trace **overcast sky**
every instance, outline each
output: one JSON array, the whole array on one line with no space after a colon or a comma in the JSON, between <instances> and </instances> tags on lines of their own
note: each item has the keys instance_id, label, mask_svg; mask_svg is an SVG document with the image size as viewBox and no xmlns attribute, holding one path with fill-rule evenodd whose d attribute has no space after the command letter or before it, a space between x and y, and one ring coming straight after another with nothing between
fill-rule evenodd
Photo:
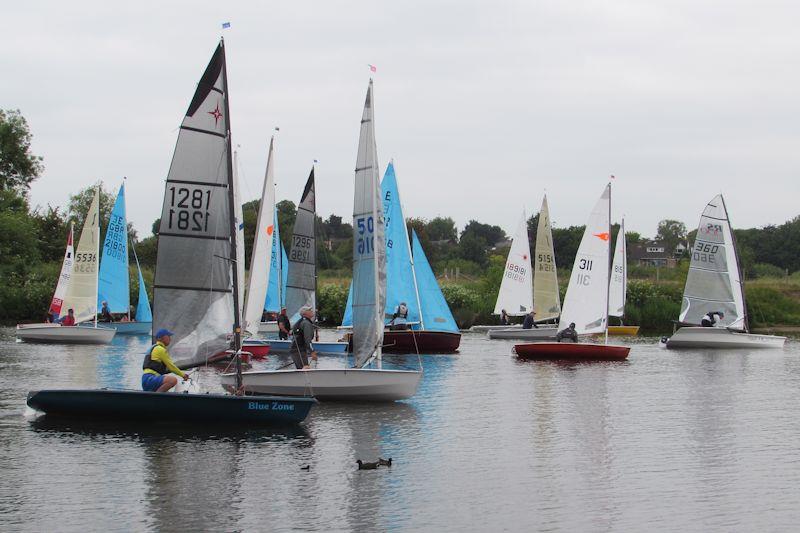
<instances>
[{"instance_id":1,"label":"overcast sky","mask_svg":"<svg viewBox=\"0 0 800 533\"><path fill-rule=\"evenodd\" d=\"M394 157L406 217L453 216L460 228L470 219L499 225L512 234L523 208L535 214L546 189L554 222L559 226L583 224L610 175L616 175L612 199L615 220L624 212L628 229L652 237L660 219L675 218L694 228L707 201L722 191L735 228L780 224L799 214L800 126L799 5L794 2L690 1L399 1L73 2L31 0L4 4L4 46L0 47L0 108L20 108L34 135L33 152L44 157L45 173L31 188L32 204L66 206L68 195L101 179L114 190L127 175L128 216L143 237L160 214L164 184L181 120L220 35L222 21L232 22L225 32L234 145L238 143L245 201L260 193L270 133L278 125L276 168L277 198L297 202L312 162L317 158L317 210L322 217L332 213L351 218L357 134L371 64L375 65L376 142L382 167Z\"/></svg>"}]
</instances>

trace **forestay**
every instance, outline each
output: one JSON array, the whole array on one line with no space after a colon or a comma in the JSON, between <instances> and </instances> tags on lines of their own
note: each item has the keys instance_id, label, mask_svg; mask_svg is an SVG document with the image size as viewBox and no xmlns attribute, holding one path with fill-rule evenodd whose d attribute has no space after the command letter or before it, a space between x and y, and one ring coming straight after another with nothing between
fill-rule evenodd
<instances>
[{"instance_id":1,"label":"forestay","mask_svg":"<svg viewBox=\"0 0 800 533\"><path fill-rule=\"evenodd\" d=\"M154 290L154 329L167 328L175 333L170 351L177 365L202 364L211 356L229 347L227 336L233 330L234 304L232 282L232 227L228 187L232 186L229 172L226 136L228 132L224 86L224 50L221 42L202 77L182 123L167 180L159 230L157 262Z\"/></svg>"},{"instance_id":2,"label":"forestay","mask_svg":"<svg viewBox=\"0 0 800 533\"><path fill-rule=\"evenodd\" d=\"M109 221L105 236L98 280L97 307L100 308L103 301L107 302L111 313L129 313L130 297L128 259L128 239L125 200L125 187L124 182L120 187Z\"/></svg>"},{"instance_id":3,"label":"forestay","mask_svg":"<svg viewBox=\"0 0 800 533\"><path fill-rule=\"evenodd\" d=\"M73 309L76 323L96 319L97 306L98 258L100 233L99 220L99 185L95 190L94 197L86 217L75 254L69 284L62 308L62 315L66 315L69 309Z\"/></svg>"},{"instance_id":4,"label":"forestay","mask_svg":"<svg viewBox=\"0 0 800 533\"><path fill-rule=\"evenodd\" d=\"M54 314L60 316L64 299L67 292L72 271L74 251L73 240L74 228L70 226L64 258L58 281L49 310L50 315Z\"/></svg>"},{"instance_id":5,"label":"forestay","mask_svg":"<svg viewBox=\"0 0 800 533\"><path fill-rule=\"evenodd\" d=\"M610 185L607 185L592 211L584 232L574 263L558 328L564 328L574 321L577 333L582 334L600 333L605 331L607 323L609 272Z\"/></svg>"},{"instance_id":6,"label":"forestay","mask_svg":"<svg viewBox=\"0 0 800 533\"><path fill-rule=\"evenodd\" d=\"M299 203L293 231L288 261L288 275L286 289L286 309L292 323L300 319L299 310L304 306L310 306L315 309L316 305L315 293L316 289L316 255L315 234L314 230L316 214L315 207L315 192L314 169L312 168Z\"/></svg>"},{"instance_id":7,"label":"forestay","mask_svg":"<svg viewBox=\"0 0 800 533\"><path fill-rule=\"evenodd\" d=\"M725 316L717 321L718 325L747 331L743 293L738 262L731 228L727 211L722 195L717 195L706 206L701 217L694 245L685 287L679 320L684 323L699 325L703 316L710 311L721 311Z\"/></svg>"},{"instance_id":8,"label":"forestay","mask_svg":"<svg viewBox=\"0 0 800 533\"><path fill-rule=\"evenodd\" d=\"M623 218L617 237L610 280L609 291L609 305L608 312L609 316L620 317L624 317L624 308L626 300L627 281L626 240Z\"/></svg>"},{"instance_id":9,"label":"forestay","mask_svg":"<svg viewBox=\"0 0 800 533\"><path fill-rule=\"evenodd\" d=\"M373 96L373 83L370 79L362 116L355 175L353 227L354 232L353 247L353 352L356 367L361 368L380 352L383 336L383 318L386 295L384 220L381 204L376 142L374 133Z\"/></svg>"},{"instance_id":10,"label":"forestay","mask_svg":"<svg viewBox=\"0 0 800 533\"><path fill-rule=\"evenodd\" d=\"M250 277L247 291L244 301L243 329L255 332L261 319L273 262L271 255L274 248L275 226L275 198L273 162L274 152L274 138L271 138L269 147L267 164L260 203L250 264Z\"/></svg>"},{"instance_id":11,"label":"forestay","mask_svg":"<svg viewBox=\"0 0 800 533\"><path fill-rule=\"evenodd\" d=\"M511 316L521 316L530 312L533 307L532 276L530 249L527 227L527 221L524 211L512 240L512 244L508 256L495 307L494 314L498 315L504 310Z\"/></svg>"},{"instance_id":12,"label":"forestay","mask_svg":"<svg viewBox=\"0 0 800 533\"><path fill-rule=\"evenodd\" d=\"M417 281L422 309L425 309L426 331L441 331L458 332L458 327L432 270L415 231L412 230L412 247Z\"/></svg>"},{"instance_id":13,"label":"forestay","mask_svg":"<svg viewBox=\"0 0 800 533\"><path fill-rule=\"evenodd\" d=\"M537 229L534 262L534 276L533 281L534 309L537 322L558 318L561 312L561 306L558 282L548 203L545 195L540 211Z\"/></svg>"}]
</instances>

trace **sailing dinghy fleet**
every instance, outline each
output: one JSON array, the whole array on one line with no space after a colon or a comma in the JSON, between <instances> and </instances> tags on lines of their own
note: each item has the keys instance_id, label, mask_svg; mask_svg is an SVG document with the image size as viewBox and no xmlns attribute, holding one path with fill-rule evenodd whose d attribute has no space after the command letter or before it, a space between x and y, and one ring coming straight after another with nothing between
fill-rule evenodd
<instances>
[{"instance_id":1,"label":"sailing dinghy fleet","mask_svg":"<svg viewBox=\"0 0 800 533\"><path fill-rule=\"evenodd\" d=\"M421 353L454 353L462 338L418 238L405 224L394 162L389 163L381 182L375 134L375 105L373 81L369 82L361 119L354 180L353 229L353 276L342 326L349 331L347 342L313 343L317 352L343 355L322 367L243 370L243 359L248 353L289 352L292 340L259 339L256 335L275 328L261 317L285 307L293 324L304 306L316 309L316 203L315 170L313 166L300 198L288 258L280 240L274 190L274 136L270 142L250 265L250 279L245 287L243 218L231 137L225 46L221 39L197 87L181 125L166 183L160 220L153 314L134 249L140 293L135 320L102 326L97 323L97 306L106 302L112 312L130 315L128 245L124 184L120 187L107 231L100 264L99 186L96 190L75 250L70 228L62 269L49 312L62 317L66 309L73 309L77 325L41 324L17 326L17 338L28 342L107 343L118 333L142 333L167 326L175 335L169 350L179 368L207 365L223 357L233 361L234 371L222 373L221 384L228 393L155 393L136 390L50 390L29 392L27 405L43 412L88 417L148 418L157 409L161 420L228 421L264 424L301 422L317 400L397 401L413 397L423 377ZM534 312L539 328L484 326L490 338L534 341L515 345L513 351L519 359L624 360L631 347L608 344L608 334L635 334L637 330L609 326L609 316L624 316L627 276L624 220L617 238L611 267L611 187L608 183L591 212L573 266L563 306L560 299L548 202L543 198L532 261L524 212L514 234L494 312L519 317ZM680 328L663 344L668 348L782 347L785 337L750 334L738 259L724 199L719 194L706 206L700 222L680 314ZM383 352L416 353L419 369L384 367ZM557 342L557 332L569 325L579 335L606 335L603 343ZM713 311L725 312L719 328L697 327L704 315Z\"/></svg>"}]
</instances>

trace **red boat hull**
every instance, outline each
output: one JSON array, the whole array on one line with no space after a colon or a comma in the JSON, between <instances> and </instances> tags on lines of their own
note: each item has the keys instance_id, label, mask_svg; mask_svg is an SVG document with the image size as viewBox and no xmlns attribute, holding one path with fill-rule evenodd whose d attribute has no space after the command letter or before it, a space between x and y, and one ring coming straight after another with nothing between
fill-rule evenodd
<instances>
[{"instance_id":1,"label":"red boat hull","mask_svg":"<svg viewBox=\"0 0 800 533\"><path fill-rule=\"evenodd\" d=\"M410 353L433 354L440 354L457 353L460 343L461 337L460 333L437 331L426 331L404 330L400 331L385 331L382 349L383 353L406 354ZM352 335L348 335L348 350L352 352Z\"/></svg>"},{"instance_id":2,"label":"red boat hull","mask_svg":"<svg viewBox=\"0 0 800 533\"><path fill-rule=\"evenodd\" d=\"M628 356L631 347L614 345L571 343L555 343L544 342L540 343L516 344L513 349L518 358L529 360L559 360L614 361L625 360Z\"/></svg>"},{"instance_id":3,"label":"red boat hull","mask_svg":"<svg viewBox=\"0 0 800 533\"><path fill-rule=\"evenodd\" d=\"M271 347L267 344L255 343L251 344L246 341L243 342L242 350L251 354L255 357L259 358L266 357L269 353Z\"/></svg>"}]
</instances>

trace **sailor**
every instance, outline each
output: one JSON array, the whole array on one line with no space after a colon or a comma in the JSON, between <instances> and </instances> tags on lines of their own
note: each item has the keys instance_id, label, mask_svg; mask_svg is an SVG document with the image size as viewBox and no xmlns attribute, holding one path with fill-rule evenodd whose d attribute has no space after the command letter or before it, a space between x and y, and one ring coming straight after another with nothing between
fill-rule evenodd
<instances>
[{"instance_id":1,"label":"sailor","mask_svg":"<svg viewBox=\"0 0 800 533\"><path fill-rule=\"evenodd\" d=\"M276 319L279 331L279 339L285 340L288 339L288 336L291 329L291 324L289 319L286 313L286 308L281 308L280 314L278 315Z\"/></svg>"},{"instance_id":2,"label":"sailor","mask_svg":"<svg viewBox=\"0 0 800 533\"><path fill-rule=\"evenodd\" d=\"M299 310L300 318L295 324L292 329L293 340L292 344L291 355L297 369L301 370L309 368L308 355L310 353L313 360L317 361L317 352L313 350L312 343L315 333L315 328L313 323L314 313L313 307L309 306L304 306Z\"/></svg>"},{"instance_id":3,"label":"sailor","mask_svg":"<svg viewBox=\"0 0 800 533\"><path fill-rule=\"evenodd\" d=\"M100 313L100 317L99 322L113 322L113 318L109 309L107 301L102 301L102 307Z\"/></svg>"},{"instance_id":4,"label":"sailor","mask_svg":"<svg viewBox=\"0 0 800 533\"><path fill-rule=\"evenodd\" d=\"M175 386L178 381L174 374L181 377L184 381L189 379L189 375L178 368L172 361L167 348L171 342L171 338L174 334L170 331L162 328L156 332L156 344L151 347L146 354L143 363L142 390L153 392L166 392Z\"/></svg>"},{"instance_id":5,"label":"sailor","mask_svg":"<svg viewBox=\"0 0 800 533\"><path fill-rule=\"evenodd\" d=\"M408 328L407 320L408 316L408 308L406 302L401 302L396 309L389 324L390 330L407 330Z\"/></svg>"},{"instance_id":6,"label":"sailor","mask_svg":"<svg viewBox=\"0 0 800 533\"><path fill-rule=\"evenodd\" d=\"M535 315L535 311L531 310L524 318L522 329L526 329L539 328L535 323L534 319Z\"/></svg>"},{"instance_id":7,"label":"sailor","mask_svg":"<svg viewBox=\"0 0 800 533\"><path fill-rule=\"evenodd\" d=\"M556 342L570 342L577 343L579 338L575 329L575 323L571 322L568 327L563 330L559 331L556 336Z\"/></svg>"},{"instance_id":8,"label":"sailor","mask_svg":"<svg viewBox=\"0 0 800 533\"><path fill-rule=\"evenodd\" d=\"M74 310L70 308L68 311L68 315L58 320L59 323L63 326L75 326Z\"/></svg>"},{"instance_id":9,"label":"sailor","mask_svg":"<svg viewBox=\"0 0 800 533\"><path fill-rule=\"evenodd\" d=\"M714 317L716 314L720 319L724 317L724 313L720 311L711 311L702 317L701 322L702 327L712 327L716 324L716 320Z\"/></svg>"},{"instance_id":10,"label":"sailor","mask_svg":"<svg viewBox=\"0 0 800 533\"><path fill-rule=\"evenodd\" d=\"M505 309L501 309L500 320L500 324L503 325L508 325L510 324L507 312Z\"/></svg>"}]
</instances>

